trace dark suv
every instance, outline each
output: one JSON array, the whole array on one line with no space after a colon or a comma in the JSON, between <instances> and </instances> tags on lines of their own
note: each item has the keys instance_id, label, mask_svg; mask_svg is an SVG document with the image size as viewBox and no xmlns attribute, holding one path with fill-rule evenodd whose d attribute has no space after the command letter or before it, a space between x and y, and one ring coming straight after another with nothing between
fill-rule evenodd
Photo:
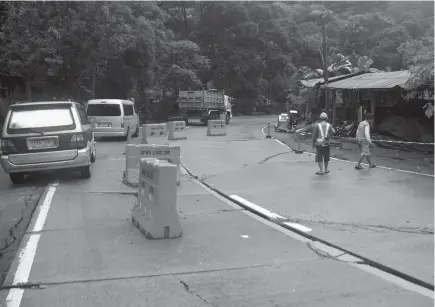
<instances>
[{"instance_id":1,"label":"dark suv","mask_svg":"<svg viewBox=\"0 0 435 307\"><path fill-rule=\"evenodd\" d=\"M96 149L92 130L84 109L79 103L68 101L55 101L53 102L28 102L11 105L6 116L0 137L1 141L0 162L4 169L10 176L12 183L18 184L23 182L25 174L42 171L64 169L78 170L83 178L91 178L91 164L96 158Z\"/></svg>"}]
</instances>

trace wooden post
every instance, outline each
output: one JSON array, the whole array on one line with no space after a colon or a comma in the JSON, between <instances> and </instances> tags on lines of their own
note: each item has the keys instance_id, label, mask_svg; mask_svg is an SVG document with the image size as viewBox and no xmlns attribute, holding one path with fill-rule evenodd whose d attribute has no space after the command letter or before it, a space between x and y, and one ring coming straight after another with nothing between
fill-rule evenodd
<instances>
[{"instance_id":1,"label":"wooden post","mask_svg":"<svg viewBox=\"0 0 435 307\"><path fill-rule=\"evenodd\" d=\"M371 112L373 115L373 121L372 125L373 127L375 126L375 122L376 104L376 92L372 90L370 92L370 100Z\"/></svg>"},{"instance_id":2,"label":"wooden post","mask_svg":"<svg viewBox=\"0 0 435 307\"><path fill-rule=\"evenodd\" d=\"M360 100L360 96L358 91L355 91L356 100L357 102L360 106L358 110L357 117L358 115L358 122L361 122L363 119L363 108Z\"/></svg>"},{"instance_id":3,"label":"wooden post","mask_svg":"<svg viewBox=\"0 0 435 307\"><path fill-rule=\"evenodd\" d=\"M332 125L334 126L336 122L336 91L335 89L332 93Z\"/></svg>"}]
</instances>

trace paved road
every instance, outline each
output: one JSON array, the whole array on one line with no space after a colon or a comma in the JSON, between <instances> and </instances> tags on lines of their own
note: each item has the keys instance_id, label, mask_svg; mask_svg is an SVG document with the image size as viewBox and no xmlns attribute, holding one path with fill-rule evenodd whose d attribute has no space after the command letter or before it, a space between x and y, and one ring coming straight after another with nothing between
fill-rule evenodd
<instances>
[{"instance_id":1,"label":"paved road","mask_svg":"<svg viewBox=\"0 0 435 307\"><path fill-rule=\"evenodd\" d=\"M18 186L13 186L10 181L8 175L2 170L0 165L0 284L2 284L8 269L16 253L19 244L32 215L34 209L44 189L45 183L43 179L39 180L35 180L35 178L29 178L26 184Z\"/></svg>"},{"instance_id":2,"label":"paved road","mask_svg":"<svg viewBox=\"0 0 435 307\"><path fill-rule=\"evenodd\" d=\"M93 177L89 180L83 180L73 175L59 175L59 184L51 188L53 195L50 205L37 211L38 221L33 220L22 244L22 257L14 262L0 295L0 302L11 299L8 306L20 307L39 306L53 307L62 306L169 306L256 306L260 307L287 306L433 306L433 300L417 289L404 289L404 283L393 284L389 279L381 278L366 267L330 259L312 242L296 240L293 234L213 195L184 173L178 192L177 202L184 234L180 239L149 241L130 222L130 212L135 200L134 191L120 183L125 163L123 142L102 140L97 145L98 159L93 168ZM323 203L323 211L313 204L312 196L301 198L304 180L312 186L336 189L331 183L313 182L312 156L299 156L292 160L285 160L295 156L285 147L273 140L265 140L260 128L268 118L234 119L224 137L206 137L204 127L191 127L187 129L188 140L174 142L182 145L182 160L193 173L226 192L239 195L269 209L295 216L303 208L322 215L325 210L336 213L337 205L327 201ZM319 224L315 222L310 226L314 235L321 231L313 226ZM343 221L351 215L345 209L342 214ZM38 224L42 226L41 231L33 231ZM25 283L24 288L16 285L20 281ZM330 199L339 196L331 192ZM375 213L382 215L382 210L376 209ZM293 201L288 195L296 195Z\"/></svg>"},{"instance_id":3,"label":"paved road","mask_svg":"<svg viewBox=\"0 0 435 307\"><path fill-rule=\"evenodd\" d=\"M189 128L189 140L182 150L183 162L192 172L225 194L236 195L312 229L311 234L434 285L434 247L433 243L434 223L434 199L433 178L391 170L379 169L355 171L352 163L333 161L330 166L331 174L321 177L314 174L317 169L312 155L305 154L299 155L290 152L288 148L274 140L264 138L261 130L270 118L237 119L227 130L228 135L224 137L215 137L215 141L204 142L204 130L198 127ZM199 151L202 155L201 161L196 157Z\"/></svg>"}]
</instances>

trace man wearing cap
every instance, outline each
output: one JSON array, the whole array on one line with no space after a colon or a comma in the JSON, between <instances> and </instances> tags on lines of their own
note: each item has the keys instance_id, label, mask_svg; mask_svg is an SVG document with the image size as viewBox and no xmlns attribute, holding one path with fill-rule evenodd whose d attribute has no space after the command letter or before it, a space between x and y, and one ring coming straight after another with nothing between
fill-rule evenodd
<instances>
[{"instance_id":1,"label":"man wearing cap","mask_svg":"<svg viewBox=\"0 0 435 307\"><path fill-rule=\"evenodd\" d=\"M359 123L357 130L356 137L359 146L361 150L361 155L357 165L356 164L355 169L360 170L364 168L360 165L365 158L369 164L369 168L374 168L377 166L371 162L370 155L371 154L370 150L373 146L370 136L370 126L373 120L373 114L367 113L365 116L365 120Z\"/></svg>"},{"instance_id":2,"label":"man wearing cap","mask_svg":"<svg viewBox=\"0 0 435 307\"><path fill-rule=\"evenodd\" d=\"M313 128L313 146L316 150L316 155L315 160L318 164L320 170L315 174L319 175L323 175L329 173L328 165L330 158L330 148L329 137L331 134L335 134L334 128L327 122L328 118L327 114L324 112L322 112L319 117L319 122L316 123Z\"/></svg>"}]
</instances>

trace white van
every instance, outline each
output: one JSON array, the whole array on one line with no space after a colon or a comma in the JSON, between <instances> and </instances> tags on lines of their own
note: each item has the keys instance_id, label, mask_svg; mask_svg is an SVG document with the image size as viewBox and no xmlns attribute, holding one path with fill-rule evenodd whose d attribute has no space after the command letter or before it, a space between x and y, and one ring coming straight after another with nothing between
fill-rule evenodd
<instances>
[{"instance_id":1,"label":"white van","mask_svg":"<svg viewBox=\"0 0 435 307\"><path fill-rule=\"evenodd\" d=\"M139 119L134 102L129 100L113 99L94 99L87 102L86 112L89 120L93 127L94 137L122 137L127 139L129 130L133 138L139 135Z\"/></svg>"}]
</instances>

